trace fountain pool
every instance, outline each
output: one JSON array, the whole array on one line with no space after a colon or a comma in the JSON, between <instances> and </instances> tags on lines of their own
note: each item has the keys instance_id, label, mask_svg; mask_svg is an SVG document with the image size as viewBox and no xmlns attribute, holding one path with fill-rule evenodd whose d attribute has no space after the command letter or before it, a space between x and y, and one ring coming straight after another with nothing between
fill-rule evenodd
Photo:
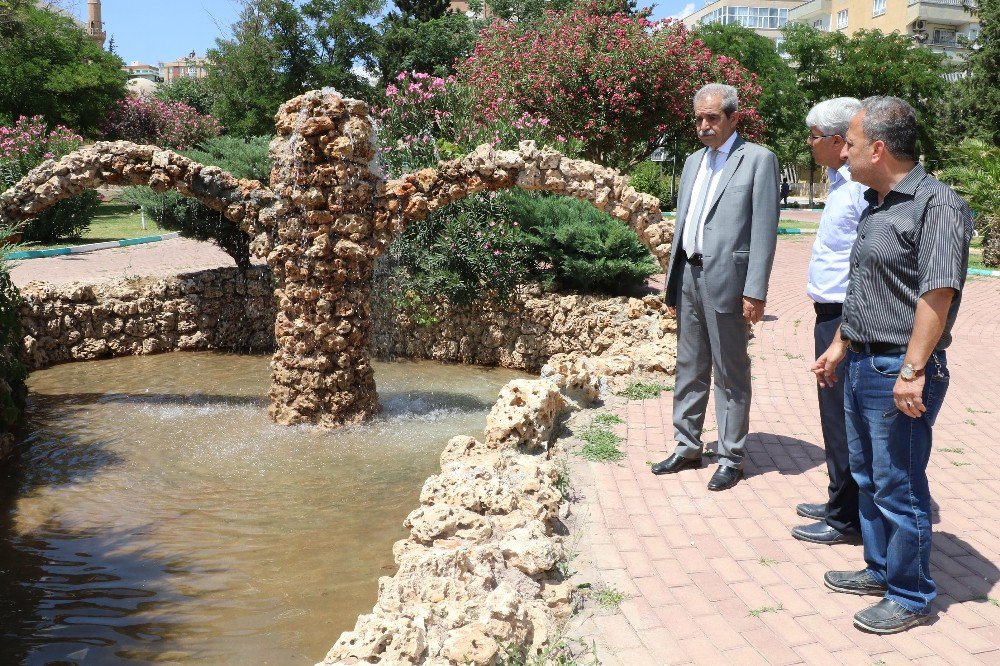
<instances>
[{"instance_id":1,"label":"fountain pool","mask_svg":"<svg viewBox=\"0 0 1000 666\"><path fill-rule=\"evenodd\" d=\"M320 661L334 640L375 602L377 576L393 574L391 543L406 536L401 520L416 506L422 481L439 470L438 457L447 440L457 434L480 435L501 386L522 372L422 362L393 362L374 365L384 412L375 422L334 432L276 425L267 417L268 357L205 353L175 353L58 366L31 375L28 423L20 457L0 473L0 663L105 663L168 662L310 664Z\"/></svg>"}]
</instances>

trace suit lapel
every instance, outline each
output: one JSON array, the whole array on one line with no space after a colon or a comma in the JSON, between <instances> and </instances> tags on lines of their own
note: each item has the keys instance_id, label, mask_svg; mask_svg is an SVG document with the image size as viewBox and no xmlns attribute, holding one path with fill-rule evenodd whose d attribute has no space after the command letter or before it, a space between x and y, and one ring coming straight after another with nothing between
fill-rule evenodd
<instances>
[{"instance_id":1,"label":"suit lapel","mask_svg":"<svg viewBox=\"0 0 1000 666\"><path fill-rule=\"evenodd\" d=\"M733 145L720 178L719 184L714 193L707 210L708 213L713 209L721 197L728 183L738 168L743 156L743 144L745 143L741 136L737 136L736 140Z\"/></svg>"}]
</instances>

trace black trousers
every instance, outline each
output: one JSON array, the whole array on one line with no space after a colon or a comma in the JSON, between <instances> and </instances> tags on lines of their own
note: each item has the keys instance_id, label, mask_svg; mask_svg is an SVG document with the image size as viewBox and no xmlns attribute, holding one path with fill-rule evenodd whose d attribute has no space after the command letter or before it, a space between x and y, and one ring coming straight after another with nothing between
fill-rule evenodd
<instances>
[{"instance_id":1,"label":"black trousers","mask_svg":"<svg viewBox=\"0 0 1000 666\"><path fill-rule=\"evenodd\" d=\"M839 531L860 532L858 497L858 487L850 472L844 404L844 374L846 363L841 363L837 370L838 382L832 387L818 387L819 406L829 480L826 524ZM829 347L841 322L841 315L817 314L814 335L816 353L817 357Z\"/></svg>"}]
</instances>

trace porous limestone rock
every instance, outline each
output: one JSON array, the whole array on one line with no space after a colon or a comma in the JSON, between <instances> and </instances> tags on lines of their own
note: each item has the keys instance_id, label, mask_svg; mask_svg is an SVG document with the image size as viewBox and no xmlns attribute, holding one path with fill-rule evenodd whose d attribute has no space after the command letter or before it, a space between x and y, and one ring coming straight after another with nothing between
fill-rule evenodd
<instances>
[{"instance_id":1,"label":"porous limestone rock","mask_svg":"<svg viewBox=\"0 0 1000 666\"><path fill-rule=\"evenodd\" d=\"M515 379L503 387L497 402L487 417L486 442L498 448L507 447L517 447L529 451L544 449L554 435L559 413L566 404L566 400L555 383L545 379L533 380Z\"/></svg>"}]
</instances>

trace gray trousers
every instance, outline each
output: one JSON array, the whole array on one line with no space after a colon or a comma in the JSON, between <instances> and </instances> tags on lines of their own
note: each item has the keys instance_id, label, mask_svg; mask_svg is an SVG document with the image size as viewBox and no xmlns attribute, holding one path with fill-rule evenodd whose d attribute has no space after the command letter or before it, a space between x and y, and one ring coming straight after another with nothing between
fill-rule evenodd
<instances>
[{"instance_id":1,"label":"gray trousers","mask_svg":"<svg viewBox=\"0 0 1000 666\"><path fill-rule=\"evenodd\" d=\"M749 415L751 399L751 373L748 346L750 329L741 313L718 313L707 301L707 291L702 268L685 263L679 286L677 315L678 321L678 343L673 410L674 435L677 445L674 453L686 458L700 457L703 448L701 437L709 394L709 382L713 377L718 430L718 452L720 465L742 468L745 444L749 429Z\"/></svg>"}]
</instances>

